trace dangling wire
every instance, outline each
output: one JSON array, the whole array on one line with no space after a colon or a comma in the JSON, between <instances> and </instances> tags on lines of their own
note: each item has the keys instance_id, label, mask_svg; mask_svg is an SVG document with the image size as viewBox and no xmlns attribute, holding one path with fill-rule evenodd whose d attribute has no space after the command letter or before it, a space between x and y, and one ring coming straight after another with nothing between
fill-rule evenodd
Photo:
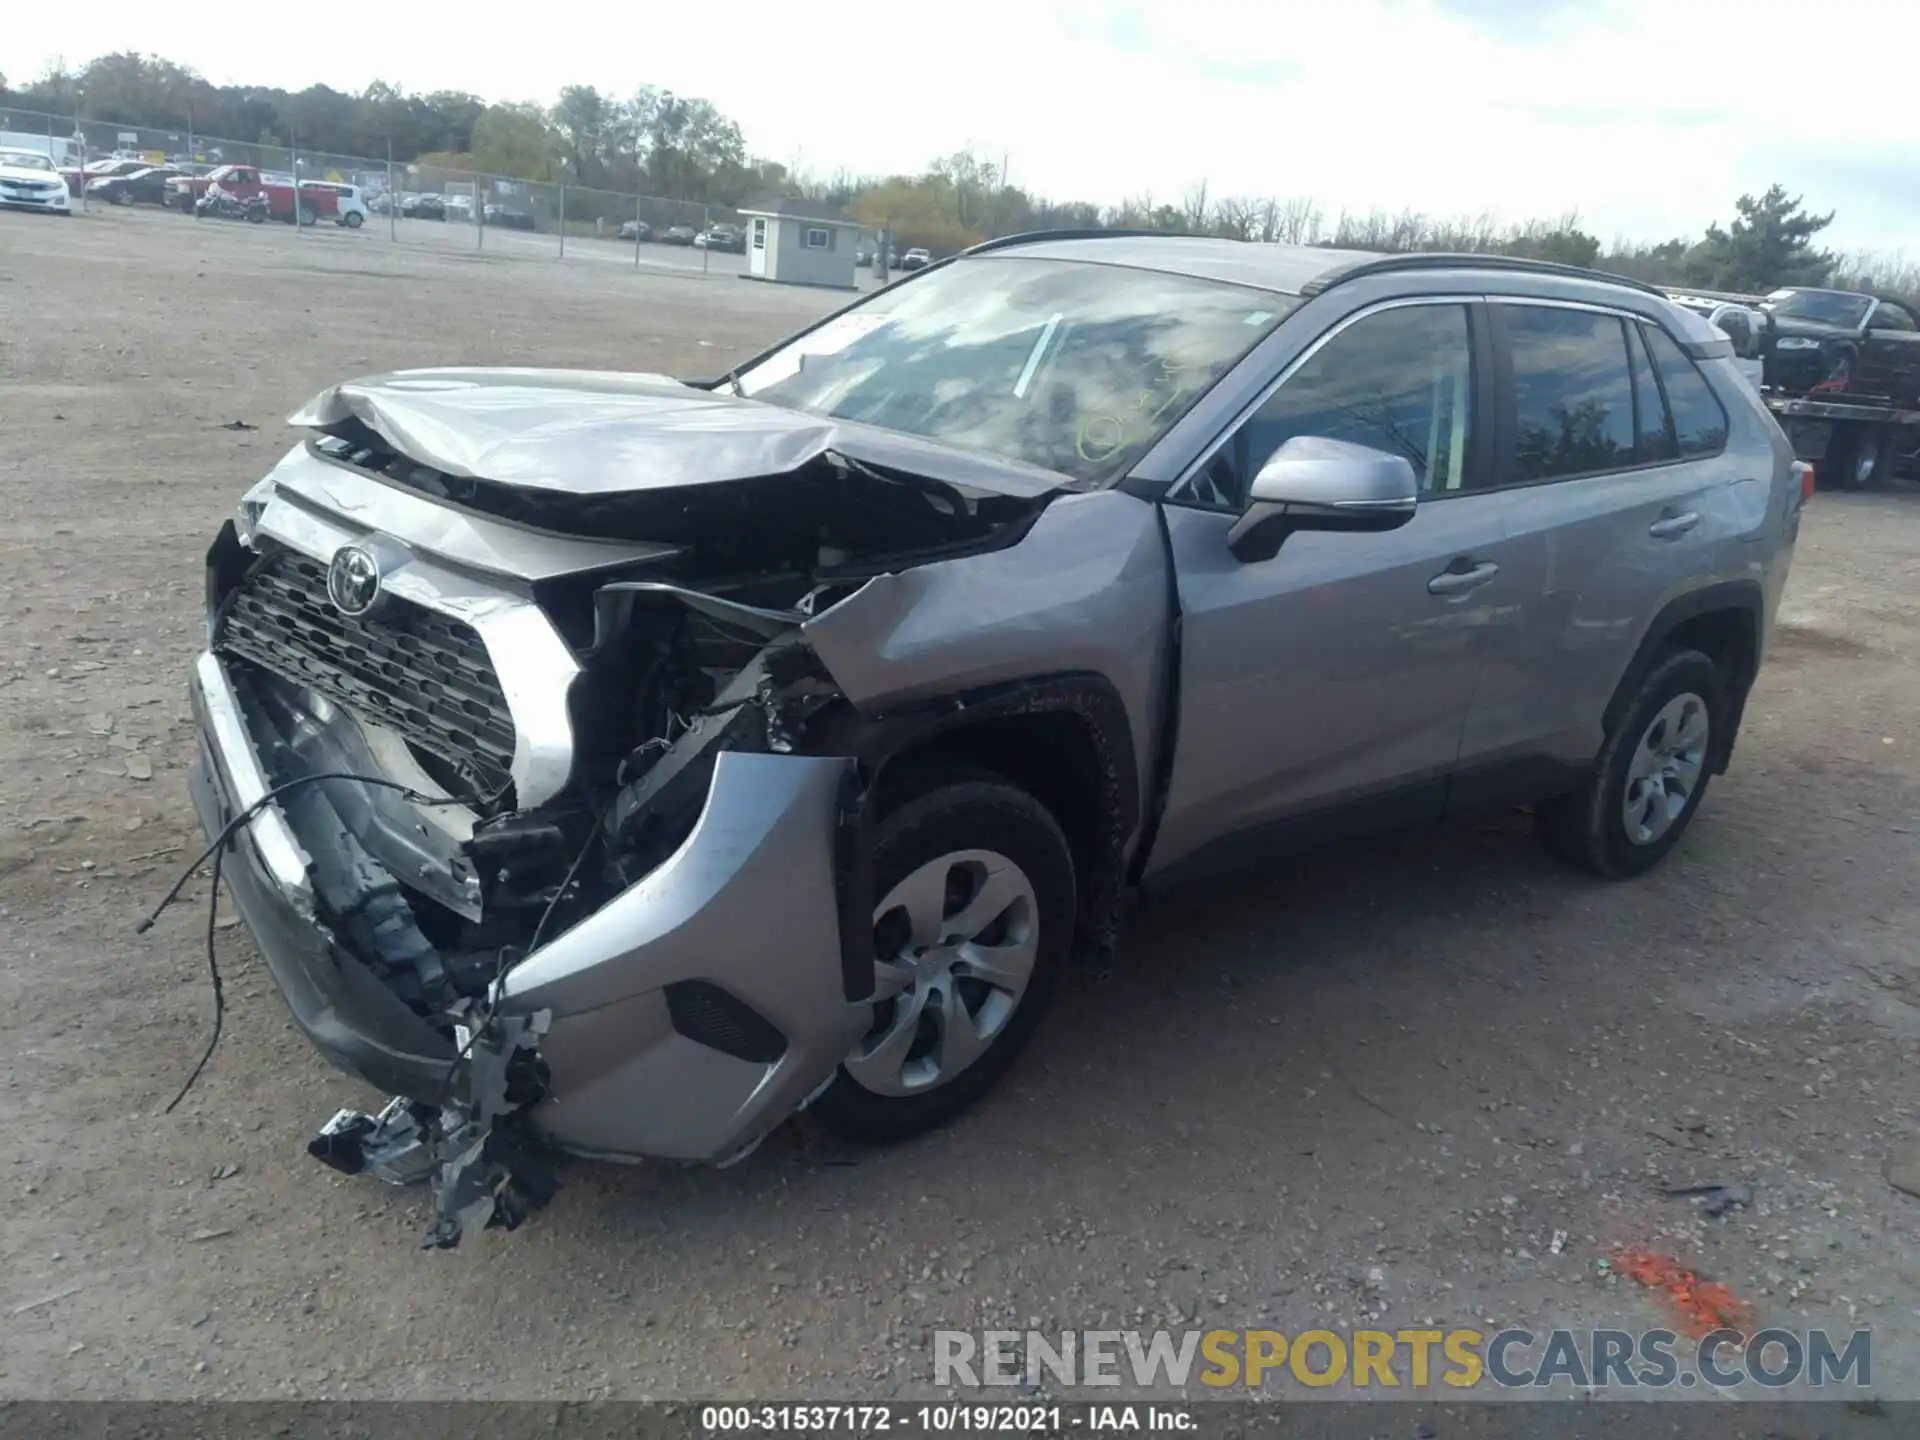
<instances>
[{"instance_id":1,"label":"dangling wire","mask_svg":"<svg viewBox=\"0 0 1920 1440\"><path fill-rule=\"evenodd\" d=\"M215 947L220 884L226 847L237 832L282 795L309 784L327 780L349 780L397 792L416 804L428 806L465 805L486 811L506 795L506 786L490 799L478 800L468 797L432 796L383 777L361 775L351 772L323 772L296 777L269 790L232 817L215 838L183 871L155 908L136 927L135 934L146 934L177 898L190 878L211 859L211 882L205 950L214 998L214 1025L206 1049L181 1088L162 1113L171 1113L191 1090L209 1062L222 1035L225 1009L224 989Z\"/></svg>"}]
</instances>

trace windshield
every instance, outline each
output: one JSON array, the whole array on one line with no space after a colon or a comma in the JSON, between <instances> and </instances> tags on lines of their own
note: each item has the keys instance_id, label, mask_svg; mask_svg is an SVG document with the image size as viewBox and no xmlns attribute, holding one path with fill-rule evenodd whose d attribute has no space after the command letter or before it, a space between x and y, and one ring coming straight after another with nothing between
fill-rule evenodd
<instances>
[{"instance_id":1,"label":"windshield","mask_svg":"<svg viewBox=\"0 0 1920 1440\"><path fill-rule=\"evenodd\" d=\"M1873 302L1871 297L1840 291L1809 289L1789 289L1774 292L1767 297L1767 304L1775 316L1808 320L1817 323L1850 328L1859 326L1865 319Z\"/></svg>"},{"instance_id":2,"label":"windshield","mask_svg":"<svg viewBox=\"0 0 1920 1440\"><path fill-rule=\"evenodd\" d=\"M742 394L807 412L886 428L1055 470L1086 483L1118 476L1168 430L1186 409L1300 302L1294 297L1179 275L1093 263L987 255L953 263L887 290L779 350L739 377Z\"/></svg>"},{"instance_id":3,"label":"windshield","mask_svg":"<svg viewBox=\"0 0 1920 1440\"><path fill-rule=\"evenodd\" d=\"M46 155L36 152L14 151L0 151L0 166L12 168L51 171L55 168L50 159Z\"/></svg>"}]
</instances>

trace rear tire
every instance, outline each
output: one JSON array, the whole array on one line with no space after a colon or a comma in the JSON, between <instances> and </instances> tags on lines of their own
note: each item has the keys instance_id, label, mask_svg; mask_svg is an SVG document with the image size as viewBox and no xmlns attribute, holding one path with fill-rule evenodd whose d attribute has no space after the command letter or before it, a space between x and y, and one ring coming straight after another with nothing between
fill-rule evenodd
<instances>
[{"instance_id":1,"label":"rear tire","mask_svg":"<svg viewBox=\"0 0 1920 1440\"><path fill-rule=\"evenodd\" d=\"M364 222L364 217L357 211L347 213L342 219L341 223L348 229L359 229Z\"/></svg>"},{"instance_id":2,"label":"rear tire","mask_svg":"<svg viewBox=\"0 0 1920 1440\"><path fill-rule=\"evenodd\" d=\"M1540 836L1549 852L1572 866L1612 880L1637 876L1656 866L1679 841L1702 801L1728 720L1723 677L1708 656L1690 649L1673 649L1658 659L1604 743L1590 779L1580 789L1535 807Z\"/></svg>"},{"instance_id":3,"label":"rear tire","mask_svg":"<svg viewBox=\"0 0 1920 1440\"><path fill-rule=\"evenodd\" d=\"M872 1027L810 1108L829 1128L854 1139L885 1142L902 1140L942 1125L968 1107L995 1083L1031 1035L1060 980L1072 947L1076 883L1070 847L1051 813L1024 790L985 775L934 783L886 814L876 828L872 857L875 965L881 984Z\"/></svg>"},{"instance_id":4,"label":"rear tire","mask_svg":"<svg viewBox=\"0 0 1920 1440\"><path fill-rule=\"evenodd\" d=\"M1836 490L1851 492L1884 486L1891 476L1893 461L1892 437L1881 430L1858 424L1844 424L1835 434L1829 450L1830 460L1816 469L1822 483Z\"/></svg>"}]
</instances>

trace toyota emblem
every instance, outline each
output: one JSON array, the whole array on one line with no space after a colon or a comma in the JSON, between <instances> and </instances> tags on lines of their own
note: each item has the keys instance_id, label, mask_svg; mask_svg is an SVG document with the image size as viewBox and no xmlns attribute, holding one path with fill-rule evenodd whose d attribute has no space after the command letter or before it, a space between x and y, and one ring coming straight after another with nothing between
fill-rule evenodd
<instances>
[{"instance_id":1,"label":"toyota emblem","mask_svg":"<svg viewBox=\"0 0 1920 1440\"><path fill-rule=\"evenodd\" d=\"M333 605L345 616L362 616L372 608L381 595L381 573L379 564L371 552L356 546L345 546L334 552L327 574L327 594Z\"/></svg>"}]
</instances>

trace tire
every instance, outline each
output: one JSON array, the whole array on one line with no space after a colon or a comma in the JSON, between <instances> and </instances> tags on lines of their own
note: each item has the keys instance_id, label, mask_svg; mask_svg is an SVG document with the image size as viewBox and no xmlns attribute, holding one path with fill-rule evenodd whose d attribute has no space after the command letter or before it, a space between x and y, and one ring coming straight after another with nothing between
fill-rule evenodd
<instances>
[{"instance_id":1,"label":"tire","mask_svg":"<svg viewBox=\"0 0 1920 1440\"><path fill-rule=\"evenodd\" d=\"M311 227L317 223L317 214L311 207L304 205L297 205L295 213L297 224L301 227Z\"/></svg>"},{"instance_id":2,"label":"tire","mask_svg":"<svg viewBox=\"0 0 1920 1440\"><path fill-rule=\"evenodd\" d=\"M876 955L914 952L911 918L914 893L931 899L945 918L920 909L943 927L979 906L970 940L987 937L982 946L955 944L947 954L954 969L940 965L941 947L925 946L935 968L913 977L907 967L875 963L894 996L875 999L873 1025L809 1109L829 1128L852 1139L882 1142L902 1140L945 1124L993 1086L1029 1038L1059 982L1072 947L1076 883L1070 847L1050 812L1025 792L993 777L940 778L893 808L876 826L872 855ZM991 963L1004 980L1030 965L1017 992L987 983L965 951ZM948 1034L984 1038L984 1044L948 1046ZM958 1013L969 1030L949 1031L948 1019Z\"/></svg>"},{"instance_id":3,"label":"tire","mask_svg":"<svg viewBox=\"0 0 1920 1440\"><path fill-rule=\"evenodd\" d=\"M264 209L257 207L249 207L246 213L246 218L249 223L258 225L266 223L267 213Z\"/></svg>"},{"instance_id":4,"label":"tire","mask_svg":"<svg viewBox=\"0 0 1920 1440\"><path fill-rule=\"evenodd\" d=\"M341 219L341 223L346 229L360 229L364 221L364 217L356 211L346 213Z\"/></svg>"},{"instance_id":5,"label":"tire","mask_svg":"<svg viewBox=\"0 0 1920 1440\"><path fill-rule=\"evenodd\" d=\"M1889 431L1861 423L1844 423L1836 431L1825 462L1816 465L1820 487L1849 492L1885 488L1891 481L1896 463L1894 437Z\"/></svg>"},{"instance_id":6,"label":"tire","mask_svg":"<svg viewBox=\"0 0 1920 1440\"><path fill-rule=\"evenodd\" d=\"M110 202L117 206L130 207L135 203L133 194L130 190L122 189L116 189L109 193Z\"/></svg>"},{"instance_id":7,"label":"tire","mask_svg":"<svg viewBox=\"0 0 1920 1440\"><path fill-rule=\"evenodd\" d=\"M1572 866L1612 880L1648 872L1678 843L1704 796L1728 718L1723 677L1709 657L1692 649L1671 649L1658 659L1602 746L1592 777L1580 789L1536 807L1540 836L1549 852ZM1643 779L1651 761L1676 740L1688 740L1668 763L1652 765L1653 774ZM1632 811L1644 821L1637 832L1629 830L1628 805L1630 789L1637 799Z\"/></svg>"}]
</instances>

